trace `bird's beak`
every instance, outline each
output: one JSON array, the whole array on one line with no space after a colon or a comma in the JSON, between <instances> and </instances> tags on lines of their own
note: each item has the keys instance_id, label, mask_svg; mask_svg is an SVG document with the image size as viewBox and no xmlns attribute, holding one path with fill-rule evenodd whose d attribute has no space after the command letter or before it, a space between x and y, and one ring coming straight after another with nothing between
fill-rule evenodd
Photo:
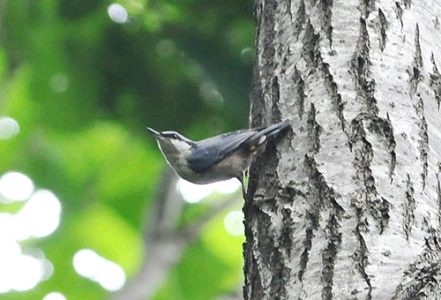
<instances>
[{"instance_id":1,"label":"bird's beak","mask_svg":"<svg viewBox=\"0 0 441 300\"><path fill-rule=\"evenodd\" d=\"M157 138L162 138L162 136L160 132L154 130L154 129L147 127L148 131Z\"/></svg>"}]
</instances>

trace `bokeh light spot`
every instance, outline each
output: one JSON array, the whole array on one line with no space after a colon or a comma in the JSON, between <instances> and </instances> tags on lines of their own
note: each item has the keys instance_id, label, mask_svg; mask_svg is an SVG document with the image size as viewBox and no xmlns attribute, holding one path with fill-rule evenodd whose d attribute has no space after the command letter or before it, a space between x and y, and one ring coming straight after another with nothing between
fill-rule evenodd
<instances>
[{"instance_id":1,"label":"bokeh light spot","mask_svg":"<svg viewBox=\"0 0 441 300\"><path fill-rule=\"evenodd\" d=\"M69 83L68 77L63 74L59 73L54 75L53 75L50 80L49 84L53 91L60 93L66 91L68 87Z\"/></svg>"},{"instance_id":2,"label":"bokeh light spot","mask_svg":"<svg viewBox=\"0 0 441 300\"><path fill-rule=\"evenodd\" d=\"M41 249L37 248L27 248L22 250L22 255L27 255L34 258L35 259L40 263L41 273L40 281L44 281L50 278L53 274L54 269L53 265L50 261L45 258L45 254L44 253Z\"/></svg>"},{"instance_id":3,"label":"bokeh light spot","mask_svg":"<svg viewBox=\"0 0 441 300\"><path fill-rule=\"evenodd\" d=\"M40 281L44 281L47 280L53 275L54 271L54 267L52 263L47 259L45 259L40 262L42 264L43 272L42 276L41 277Z\"/></svg>"},{"instance_id":4,"label":"bokeh light spot","mask_svg":"<svg viewBox=\"0 0 441 300\"><path fill-rule=\"evenodd\" d=\"M192 203L196 203L209 195L215 191L226 194L229 194L237 191L240 186L240 182L236 179L232 179L215 183L202 185L194 184L183 179L179 179L177 185L179 190L185 201Z\"/></svg>"},{"instance_id":5,"label":"bokeh light spot","mask_svg":"<svg viewBox=\"0 0 441 300\"><path fill-rule=\"evenodd\" d=\"M215 183L214 186L215 190L220 193L226 194L230 194L235 192L241 188L241 184L239 180L235 179L230 179L232 180L228 180Z\"/></svg>"},{"instance_id":6,"label":"bokeh light spot","mask_svg":"<svg viewBox=\"0 0 441 300\"><path fill-rule=\"evenodd\" d=\"M11 278L11 270L15 269L15 265L16 259L20 256L21 248L19 244L14 240L6 235L6 232L0 232L0 244L2 245L0 248L0 293L4 293L8 292L12 289L13 283L13 278ZM5 229L4 224L5 214L0 214L0 227Z\"/></svg>"},{"instance_id":7,"label":"bokeh light spot","mask_svg":"<svg viewBox=\"0 0 441 300\"><path fill-rule=\"evenodd\" d=\"M0 139L8 139L12 137L13 137L19 133L20 129L18 122L14 119L9 117L1 117L0 120Z\"/></svg>"},{"instance_id":8,"label":"bokeh light spot","mask_svg":"<svg viewBox=\"0 0 441 300\"><path fill-rule=\"evenodd\" d=\"M28 199L34 190L34 185L31 179L27 176L21 173L17 172L8 172L0 177L0 193L4 196L12 200L20 201Z\"/></svg>"},{"instance_id":9,"label":"bokeh light spot","mask_svg":"<svg viewBox=\"0 0 441 300\"><path fill-rule=\"evenodd\" d=\"M106 259L100 256L92 250L88 249L81 249L74 255L73 260L74 268L78 274L91 280L99 283L105 290L114 291L118 290L125 284L126 278L124 270L117 264Z\"/></svg>"},{"instance_id":10,"label":"bokeh light spot","mask_svg":"<svg viewBox=\"0 0 441 300\"><path fill-rule=\"evenodd\" d=\"M19 212L11 217L10 224L11 232L16 240L25 240L31 237L43 237L48 235L55 231L60 222L61 208L61 204L57 197L51 192L47 190L39 190L33 194L31 198Z\"/></svg>"},{"instance_id":11,"label":"bokeh light spot","mask_svg":"<svg viewBox=\"0 0 441 300\"><path fill-rule=\"evenodd\" d=\"M24 255L20 255L15 259L14 264L10 266L9 274L12 285L12 289L19 291L24 291L29 290L36 286L39 281L41 277L42 273L41 267L39 261L34 258L30 256Z\"/></svg>"},{"instance_id":12,"label":"bokeh light spot","mask_svg":"<svg viewBox=\"0 0 441 300\"><path fill-rule=\"evenodd\" d=\"M254 57L254 49L250 47L245 47L247 48L242 49L241 54L241 60L246 63L251 63L253 61Z\"/></svg>"},{"instance_id":13,"label":"bokeh light spot","mask_svg":"<svg viewBox=\"0 0 441 300\"><path fill-rule=\"evenodd\" d=\"M244 217L243 212L237 210L229 213L227 215L224 220L224 225L227 232L234 236L244 235L244 227L243 223Z\"/></svg>"},{"instance_id":14,"label":"bokeh light spot","mask_svg":"<svg viewBox=\"0 0 441 300\"><path fill-rule=\"evenodd\" d=\"M31 289L37 285L40 281L48 279L53 275L53 266L51 262L45 258L44 252L40 249L36 248L28 248L23 250L13 237L13 233L9 230L0 230L0 293L6 293L12 290L21 291L25 291ZM13 216L7 213L0 213L0 228L12 228L11 220Z\"/></svg>"},{"instance_id":15,"label":"bokeh light spot","mask_svg":"<svg viewBox=\"0 0 441 300\"><path fill-rule=\"evenodd\" d=\"M126 10L122 5L116 3L112 3L108 8L108 14L111 19L112 20L117 23L126 23L128 19L128 14Z\"/></svg>"},{"instance_id":16,"label":"bokeh light spot","mask_svg":"<svg viewBox=\"0 0 441 300\"><path fill-rule=\"evenodd\" d=\"M67 300L67 298L62 294L58 292L52 292L48 294L42 299L45 300Z\"/></svg>"},{"instance_id":17,"label":"bokeh light spot","mask_svg":"<svg viewBox=\"0 0 441 300\"><path fill-rule=\"evenodd\" d=\"M205 81L203 82L202 82L199 88L199 92L203 100L209 105L215 108L216 108L220 109L223 105L224 103L224 99L221 93L214 82L210 81Z\"/></svg>"},{"instance_id":18,"label":"bokeh light spot","mask_svg":"<svg viewBox=\"0 0 441 300\"><path fill-rule=\"evenodd\" d=\"M163 39L159 41L156 46L156 50L158 54L159 55L165 58L171 57L175 55L177 51L175 43L172 40L168 39Z\"/></svg>"}]
</instances>

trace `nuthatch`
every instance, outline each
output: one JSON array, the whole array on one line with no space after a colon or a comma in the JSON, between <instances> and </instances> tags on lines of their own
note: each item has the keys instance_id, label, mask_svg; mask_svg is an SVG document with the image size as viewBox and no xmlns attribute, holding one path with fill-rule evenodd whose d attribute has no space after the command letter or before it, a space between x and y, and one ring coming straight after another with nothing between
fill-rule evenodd
<instances>
[{"instance_id":1,"label":"nuthatch","mask_svg":"<svg viewBox=\"0 0 441 300\"><path fill-rule=\"evenodd\" d=\"M167 161L179 176L188 181L198 184L206 184L226 180L232 178L238 178L242 184L243 193L245 197L245 191L243 179L252 157L255 152L264 142L268 136L274 135L286 128L290 126L290 122L286 120L265 128L240 130L223 134L195 142L174 131L167 131L159 132L149 128L148 129L157 139L158 145Z\"/></svg>"}]
</instances>

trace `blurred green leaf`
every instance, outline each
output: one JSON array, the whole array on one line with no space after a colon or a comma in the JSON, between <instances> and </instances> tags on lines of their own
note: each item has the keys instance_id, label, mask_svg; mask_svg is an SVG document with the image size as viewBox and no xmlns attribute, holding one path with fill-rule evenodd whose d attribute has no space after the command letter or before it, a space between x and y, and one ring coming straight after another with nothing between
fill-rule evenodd
<instances>
[{"instance_id":1,"label":"blurred green leaf","mask_svg":"<svg viewBox=\"0 0 441 300\"><path fill-rule=\"evenodd\" d=\"M90 248L106 258L117 263L123 267L129 276L133 275L139 268L144 256L144 249L141 235L125 220L109 207L102 205L95 204L81 212L74 218L70 233L77 241L81 248Z\"/></svg>"},{"instance_id":2,"label":"blurred green leaf","mask_svg":"<svg viewBox=\"0 0 441 300\"><path fill-rule=\"evenodd\" d=\"M12 117L20 126L19 135L0 141L0 176L11 169L29 175L38 189L50 189L61 200L62 212L60 227L50 236L19 241L22 249L39 248L53 265L54 274L29 291L0 293L0 299L40 300L50 291L60 291L69 299L106 299L111 294L98 284L77 274L72 265L73 256L79 249L88 248L123 267L129 279L135 276L146 255L142 238L158 188L158 180L166 163L153 139L146 130L147 126L162 130L177 130L196 140L247 126L254 37L253 1L165 0L116 0L128 11L128 23L114 23L107 10L113 2L88 0L54 0L46 1L13 0L3 2L1 23L2 31L0 47L0 117ZM208 223L195 243L190 246L165 282L156 299L214 299L220 294L236 289L241 279L241 244L244 238L230 236L223 227L224 212ZM186 207L179 223L184 226L205 215L217 200ZM16 213L25 203L0 204L0 212Z\"/></svg>"}]
</instances>

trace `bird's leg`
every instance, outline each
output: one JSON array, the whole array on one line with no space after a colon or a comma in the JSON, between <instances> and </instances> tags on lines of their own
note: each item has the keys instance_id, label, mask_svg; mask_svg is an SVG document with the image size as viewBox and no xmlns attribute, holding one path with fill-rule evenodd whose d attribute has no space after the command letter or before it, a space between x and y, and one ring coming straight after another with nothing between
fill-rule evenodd
<instances>
[{"instance_id":1,"label":"bird's leg","mask_svg":"<svg viewBox=\"0 0 441 300\"><path fill-rule=\"evenodd\" d=\"M247 195L248 182L247 175L247 170L245 170L237 177L238 179L241 183L243 198L246 199Z\"/></svg>"}]
</instances>

